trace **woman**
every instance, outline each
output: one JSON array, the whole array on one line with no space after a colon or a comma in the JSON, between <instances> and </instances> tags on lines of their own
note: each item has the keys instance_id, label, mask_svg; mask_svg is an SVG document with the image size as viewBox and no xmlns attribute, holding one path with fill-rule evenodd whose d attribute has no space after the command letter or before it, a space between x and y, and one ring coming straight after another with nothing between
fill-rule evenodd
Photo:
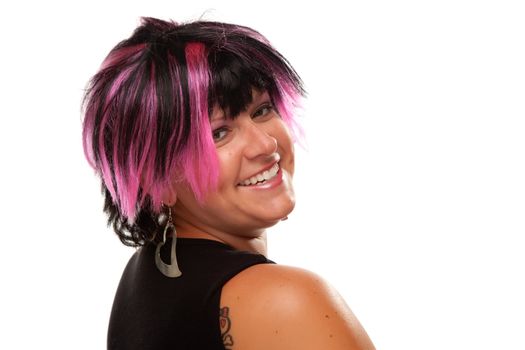
<instances>
[{"instance_id":1,"label":"woman","mask_svg":"<svg viewBox=\"0 0 525 350\"><path fill-rule=\"evenodd\" d=\"M316 275L300 269L275 264L266 258L266 229L287 218L295 203L292 181L294 169L293 141L297 137L292 111L304 93L300 78L290 65L260 34L249 28L216 22L173 23L145 17L131 37L118 44L105 59L100 70L92 79L86 95L83 140L87 159L101 177L108 220L124 244L140 247L126 267L116 294L108 330L108 349L369 349L373 347L364 330L340 297Z\"/></svg>"}]
</instances>

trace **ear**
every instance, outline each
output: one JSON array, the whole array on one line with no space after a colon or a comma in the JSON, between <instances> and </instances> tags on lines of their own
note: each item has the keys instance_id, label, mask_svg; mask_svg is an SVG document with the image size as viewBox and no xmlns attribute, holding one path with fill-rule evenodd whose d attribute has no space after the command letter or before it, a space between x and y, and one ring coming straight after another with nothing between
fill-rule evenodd
<instances>
[{"instance_id":1,"label":"ear","mask_svg":"<svg viewBox=\"0 0 525 350\"><path fill-rule=\"evenodd\" d=\"M177 201L177 194L175 189L173 185L171 183L165 190L161 197L162 203L167 206L172 207L174 206Z\"/></svg>"}]
</instances>

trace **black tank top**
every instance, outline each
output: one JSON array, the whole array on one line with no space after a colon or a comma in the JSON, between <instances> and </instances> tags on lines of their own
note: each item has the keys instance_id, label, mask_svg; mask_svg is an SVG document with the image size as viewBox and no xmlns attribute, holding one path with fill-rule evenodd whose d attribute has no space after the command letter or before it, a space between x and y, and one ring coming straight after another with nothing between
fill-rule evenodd
<instances>
[{"instance_id":1,"label":"black tank top","mask_svg":"<svg viewBox=\"0 0 525 350\"><path fill-rule=\"evenodd\" d=\"M256 264L273 263L262 255L248 252L238 251L228 245L215 241L203 239L189 239L179 238L177 242L177 260L183 275L177 278L167 278L157 269L154 260L155 246L147 245L139 249L131 258L125 269L115 296L108 329L108 350L151 349L162 349L177 350L181 349L204 350L225 349L222 341L219 320L221 289L226 282L241 271ZM169 252L171 241L164 245L161 254L164 261L169 261Z\"/></svg>"}]
</instances>

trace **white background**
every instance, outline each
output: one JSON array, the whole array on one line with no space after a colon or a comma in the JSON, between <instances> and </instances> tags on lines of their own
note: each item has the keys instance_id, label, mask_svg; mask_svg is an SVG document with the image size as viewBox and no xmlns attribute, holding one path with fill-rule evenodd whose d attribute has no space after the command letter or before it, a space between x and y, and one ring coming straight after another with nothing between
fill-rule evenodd
<instances>
[{"instance_id":1,"label":"white background","mask_svg":"<svg viewBox=\"0 0 525 350\"><path fill-rule=\"evenodd\" d=\"M207 12L204 18L252 26L267 36L303 76L309 95L303 113L309 151L298 150L296 181L298 204L289 220L270 230L270 257L277 262L305 267L321 274L338 288L367 330L378 349L525 349L525 246L523 238L525 231L525 13L519 1L376 1L318 2L298 5L283 1L225 3L197 1L89 1L81 2L33 1L1 6L0 91L1 218L3 250L0 254L0 349L103 349L109 312L120 274L133 250L122 246L105 224L98 181L82 156L80 102L85 85L111 47L131 33L141 15L189 21Z\"/></svg>"}]
</instances>

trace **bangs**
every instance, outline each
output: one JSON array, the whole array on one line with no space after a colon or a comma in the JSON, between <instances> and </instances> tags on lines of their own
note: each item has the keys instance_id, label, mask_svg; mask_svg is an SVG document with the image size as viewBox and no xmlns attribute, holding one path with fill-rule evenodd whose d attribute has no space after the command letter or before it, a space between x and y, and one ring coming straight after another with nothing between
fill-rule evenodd
<instances>
[{"instance_id":1,"label":"bangs","mask_svg":"<svg viewBox=\"0 0 525 350\"><path fill-rule=\"evenodd\" d=\"M252 101L252 90L267 91L278 112L292 130L293 137L297 141L297 126L290 112L299 106L300 98L305 95L301 79L284 57L269 45L259 33L242 27L236 27L226 42L220 42L208 49L208 61L211 77L208 100L209 115L213 106L217 106L225 112L227 118L236 118Z\"/></svg>"},{"instance_id":2,"label":"bangs","mask_svg":"<svg viewBox=\"0 0 525 350\"><path fill-rule=\"evenodd\" d=\"M275 85L271 77L266 72L262 71L251 62L246 62L231 54L227 53L219 56L217 60L210 59L209 62L215 62L215 66L210 67L212 74L212 83L210 87L209 98L209 115L211 116L212 106L217 106L224 111L227 118L236 118L252 101L253 88L259 91L268 91L271 97L271 91L275 91Z\"/></svg>"}]
</instances>

